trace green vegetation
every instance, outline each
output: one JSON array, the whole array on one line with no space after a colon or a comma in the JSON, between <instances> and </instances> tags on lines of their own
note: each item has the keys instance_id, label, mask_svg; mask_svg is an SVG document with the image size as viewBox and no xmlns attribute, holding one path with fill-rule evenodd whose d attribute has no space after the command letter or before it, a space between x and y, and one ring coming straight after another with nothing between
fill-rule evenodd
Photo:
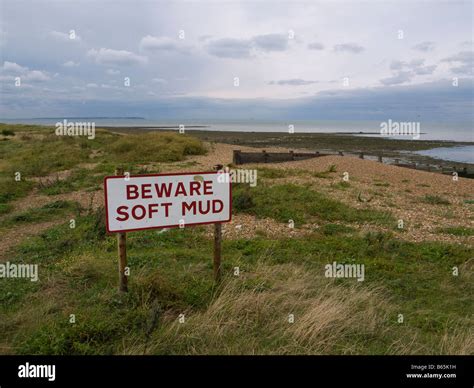
<instances>
[{"instance_id":1,"label":"green vegetation","mask_svg":"<svg viewBox=\"0 0 474 388\"><path fill-rule=\"evenodd\" d=\"M15 136L15 132L11 130L7 129L2 129L1 134L4 136Z\"/></svg>"},{"instance_id":2,"label":"green vegetation","mask_svg":"<svg viewBox=\"0 0 474 388\"><path fill-rule=\"evenodd\" d=\"M44 176L51 173L75 168L84 163L93 163L106 162L116 167L120 165L127 169L127 163L154 162L170 162L183 160L186 155L205 154L205 149L200 141L187 135L167 132L129 135L125 136L116 134L96 128L96 138L92 141L82 137L55 136L54 128L34 126L15 126L0 124L0 129L6 129L12 127L22 135L18 141L4 142L0 144L0 163L5 164L5 170L9 176L18 171L26 178L33 176Z\"/></svg>"},{"instance_id":3,"label":"green vegetation","mask_svg":"<svg viewBox=\"0 0 474 388\"><path fill-rule=\"evenodd\" d=\"M472 228L459 226L457 227L447 227L438 229L439 233L451 234L457 236L473 236L474 234L474 228Z\"/></svg>"},{"instance_id":4,"label":"green vegetation","mask_svg":"<svg viewBox=\"0 0 474 388\"><path fill-rule=\"evenodd\" d=\"M325 178L330 178L330 174L333 173L337 172L336 166L335 165L331 165L324 171L320 172L316 172L312 174L313 177L327 179Z\"/></svg>"},{"instance_id":5,"label":"green vegetation","mask_svg":"<svg viewBox=\"0 0 474 388\"><path fill-rule=\"evenodd\" d=\"M365 222L385 225L394 224L394 219L389 213L366 209L356 209L324 195L310 188L291 184L270 186L260 185L254 188L249 188L242 185L235 185L233 192L234 209L255 215L259 217L269 217L285 223L291 218L298 224L310 223L316 220L352 222Z\"/></svg>"},{"instance_id":6,"label":"green vegetation","mask_svg":"<svg viewBox=\"0 0 474 388\"><path fill-rule=\"evenodd\" d=\"M332 182L331 187L339 190L345 190L352 186L350 184L350 183L346 181L339 181L335 183L333 183Z\"/></svg>"},{"instance_id":7,"label":"green vegetation","mask_svg":"<svg viewBox=\"0 0 474 388\"><path fill-rule=\"evenodd\" d=\"M73 170L68 178L62 179L57 178L44 181L40 180L39 185L40 189L40 193L48 195L54 195L67 193L83 189L96 190L100 189L103 179L103 174L95 174L88 170L83 168L78 168Z\"/></svg>"},{"instance_id":8,"label":"green vegetation","mask_svg":"<svg viewBox=\"0 0 474 388\"><path fill-rule=\"evenodd\" d=\"M0 227L4 227L18 225L26 223L32 223L52 220L68 214L80 214L81 208L77 202L57 200L38 208L33 208L21 213L4 217L0 222Z\"/></svg>"},{"instance_id":9,"label":"green vegetation","mask_svg":"<svg viewBox=\"0 0 474 388\"><path fill-rule=\"evenodd\" d=\"M351 233L355 231L354 228L341 224L327 224L322 227L322 233L327 236L331 235L338 235Z\"/></svg>"},{"instance_id":10,"label":"green vegetation","mask_svg":"<svg viewBox=\"0 0 474 388\"><path fill-rule=\"evenodd\" d=\"M474 251L467 247L436 243L410 243L397 240L388 234L372 233L362 236L334 224L303 238L224 240L224 278L220 286L215 286L212 279L212 240L205 237L203 227L176 229L157 235L154 230L129 234L128 251L131 272L128 295L116 292L116 239L103 233L103 213L97 212L77 218L77 228L72 230L65 224L51 229L36 238L26 241L18 248L16 261L40 264L39 283L4 279L0 296L0 342L3 348L19 354L274 354L278 353L355 354L417 353L428 354L473 352L469 331L472 326L472 274L467 265ZM364 263L366 279L362 284L353 279L329 279L324 277L324 265L333 263ZM295 325L288 326L288 312L295 313ZM452 266L460 266L460 276L452 277ZM397 324L397 315L401 312L406 316L403 324ZM240 266L241 277L232 276L234 266ZM178 324L178 314L185 314L185 324ZM75 314L76 324L69 324L69 314Z\"/></svg>"},{"instance_id":11,"label":"green vegetation","mask_svg":"<svg viewBox=\"0 0 474 388\"><path fill-rule=\"evenodd\" d=\"M215 285L212 276L212 238L209 227L191 227L182 229L138 231L127 235L127 253L130 272L128 293L117 293L117 243L115 235L106 234L104 208L82 207L65 196L34 208L13 211L13 202L37 189L39 194L54 195L99 189L104 176L112 174L118 165L134 174L160 171L163 163L178 161L187 166L186 155L204 153L204 146L194 138L174 133L139 134L123 136L98 129L94 142L80 138L55 137L49 127L0 125L0 130L13 129L16 135L0 144L0 228L19 228L45 221L55 221L56 225L22 241L8 256L9 262L39 264L39 280L0 278L0 353L11 354L411 354L474 354L473 328L474 288L472 265L473 248L466 245L398 240L391 232L362 232L359 225L371 224L374 230L394 230L397 222L390 213L379 211L362 201L355 207L332 198L314 185L281 184L278 179L296 175L326 177L337 172L334 165L322 172L257 168L263 178L256 187L235 183L233 191L233 212L269 218L285 224L292 218L298 226L315 223L320 227L300 228L295 235L257 232L251 237L232 239L224 232L222 282ZM325 278L325 265L333 263L365 264L365 280ZM439 232L472 236L472 228L448 227ZM422 200L431 203L447 202L442 197L425 196ZM77 227L70 229L68 215L74 215ZM289 313L295 315L295 323L288 324ZM398 314L404 314L404 324L397 323ZM18 182L13 178L18 170L23 178ZM178 323L179 314L185 314L185 323ZM240 267L240 276L234 276L234 267ZM453 276L453 267L459 268L459 276ZM70 314L75 314L76 323L70 323Z\"/></svg>"},{"instance_id":12,"label":"green vegetation","mask_svg":"<svg viewBox=\"0 0 474 388\"><path fill-rule=\"evenodd\" d=\"M16 181L14 174L8 175L0 175L0 206L7 208L6 204L12 201L23 197L27 195L33 187L33 182L24 180Z\"/></svg>"},{"instance_id":13,"label":"green vegetation","mask_svg":"<svg viewBox=\"0 0 474 388\"><path fill-rule=\"evenodd\" d=\"M116 167L120 166L133 174L156 172L159 168L140 167L136 162L140 160L151 162L168 162L185 159L186 155L205 153L205 149L200 141L188 136L174 133L164 133L124 136L97 129L94 141L81 137L55 136L54 128L37 126L0 124L0 131L9 133L14 131L18 135L16 140L0 143L0 214L8 214L12 209L9 203L27 195L36 186L41 194L54 195L67 193L79 190L94 191L101 187L104 176L113 174ZM89 163L94 163L95 167L89 170L80 166ZM69 170L67 177L59 178L59 172ZM32 177L40 177L37 184L33 181Z\"/></svg>"},{"instance_id":14,"label":"green vegetation","mask_svg":"<svg viewBox=\"0 0 474 388\"><path fill-rule=\"evenodd\" d=\"M111 145L110 150L115 157L119 157L121 161L137 163L146 162L170 162L183 160L186 155L191 155L204 154L205 150L201 142L198 140L188 136L168 133L151 133L138 136L127 136L119 139Z\"/></svg>"},{"instance_id":15,"label":"green vegetation","mask_svg":"<svg viewBox=\"0 0 474 388\"><path fill-rule=\"evenodd\" d=\"M280 169L276 168L258 167L258 178L270 179L274 179L290 177L297 176L306 175L307 171L299 169Z\"/></svg>"},{"instance_id":16,"label":"green vegetation","mask_svg":"<svg viewBox=\"0 0 474 388\"><path fill-rule=\"evenodd\" d=\"M448 205L450 204L449 200L446 199L442 197L435 195L425 195L425 196L421 198L421 201L428 204L437 205Z\"/></svg>"},{"instance_id":17,"label":"green vegetation","mask_svg":"<svg viewBox=\"0 0 474 388\"><path fill-rule=\"evenodd\" d=\"M375 181L374 184L374 186L381 187L389 187L390 185L389 183L385 182Z\"/></svg>"},{"instance_id":18,"label":"green vegetation","mask_svg":"<svg viewBox=\"0 0 474 388\"><path fill-rule=\"evenodd\" d=\"M13 208L13 206L12 205L3 203L4 204L0 204L0 215L9 213Z\"/></svg>"}]
</instances>

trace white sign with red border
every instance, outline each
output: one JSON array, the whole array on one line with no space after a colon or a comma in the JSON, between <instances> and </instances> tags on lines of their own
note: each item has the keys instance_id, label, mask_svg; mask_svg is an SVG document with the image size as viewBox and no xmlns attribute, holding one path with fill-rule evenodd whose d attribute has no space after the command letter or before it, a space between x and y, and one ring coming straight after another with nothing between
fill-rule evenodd
<instances>
[{"instance_id":1,"label":"white sign with red border","mask_svg":"<svg viewBox=\"0 0 474 388\"><path fill-rule=\"evenodd\" d=\"M208 172L157 174L131 176L109 176L104 179L106 222L108 232L124 232L148 229L180 227L192 225L226 222L231 220L232 199L230 174L222 171Z\"/></svg>"}]
</instances>

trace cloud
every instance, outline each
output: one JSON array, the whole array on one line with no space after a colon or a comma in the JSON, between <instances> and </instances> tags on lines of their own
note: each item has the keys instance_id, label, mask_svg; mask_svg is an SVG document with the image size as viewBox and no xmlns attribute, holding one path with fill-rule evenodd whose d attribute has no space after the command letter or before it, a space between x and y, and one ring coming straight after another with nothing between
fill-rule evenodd
<instances>
[{"instance_id":1,"label":"cloud","mask_svg":"<svg viewBox=\"0 0 474 388\"><path fill-rule=\"evenodd\" d=\"M79 63L77 63L73 61L68 61L64 63L63 64L62 66L66 67L70 67L70 68L79 66Z\"/></svg>"},{"instance_id":2,"label":"cloud","mask_svg":"<svg viewBox=\"0 0 474 388\"><path fill-rule=\"evenodd\" d=\"M412 47L413 50L421 51L422 52L426 52L433 51L435 47L435 43L430 41L425 41L420 43L419 43Z\"/></svg>"},{"instance_id":3,"label":"cloud","mask_svg":"<svg viewBox=\"0 0 474 388\"><path fill-rule=\"evenodd\" d=\"M43 71L37 70L31 70L27 67L22 66L14 62L5 61L1 69L2 75L5 74L7 75L2 77L4 80L11 79L8 75L20 76L23 81L40 82L47 81L51 79L48 73Z\"/></svg>"},{"instance_id":4,"label":"cloud","mask_svg":"<svg viewBox=\"0 0 474 388\"><path fill-rule=\"evenodd\" d=\"M437 67L437 65L434 65L424 66L424 59L415 59L407 63L403 62L402 63L403 68L411 70L415 75L423 75L432 74Z\"/></svg>"},{"instance_id":5,"label":"cloud","mask_svg":"<svg viewBox=\"0 0 474 388\"><path fill-rule=\"evenodd\" d=\"M474 68L474 51L463 51L449 57L443 59L442 62L446 62L455 65L451 69L452 72L456 74L467 75L473 75L474 73L473 66Z\"/></svg>"},{"instance_id":6,"label":"cloud","mask_svg":"<svg viewBox=\"0 0 474 388\"><path fill-rule=\"evenodd\" d=\"M252 38L252 41L255 47L260 50L265 52L276 51L285 51L288 47L288 36L281 34L268 34L264 35L259 35Z\"/></svg>"},{"instance_id":7,"label":"cloud","mask_svg":"<svg viewBox=\"0 0 474 388\"><path fill-rule=\"evenodd\" d=\"M27 74L22 78L27 81L37 82L41 82L50 80L50 79L49 75L45 72L37 70L34 70L27 72Z\"/></svg>"},{"instance_id":8,"label":"cloud","mask_svg":"<svg viewBox=\"0 0 474 388\"><path fill-rule=\"evenodd\" d=\"M408 87L426 80L459 77L470 70L467 62L439 62L460 52L473 50L467 41L465 48L461 42L471 39L472 19L469 12L471 7L464 1L453 4L417 2L413 5L384 2L376 9L365 1L353 6L346 2L335 7L302 7L296 3L267 7L240 0L223 8L211 2L195 3L144 2L139 6L132 2L117 2L106 8L111 17L105 18L99 3L35 1L29 6L23 1L7 1L3 9L5 17L0 29L7 34L0 64L0 76L16 76L13 70L22 76L34 69L42 73L31 73L30 79L43 80L41 87L33 87L30 94L23 93L22 98L31 98L33 103L20 110L15 107L19 92L11 81L12 94L3 94L2 103L12 108L0 110L14 118L13 111L22 116L62 114L63 109L79 110L87 115L101 109L87 102L94 99L111 101L106 109L115 109L113 101L117 101L117 110L141 111L140 101L146 101L148 90L165 100L180 93L188 96L229 99L250 99L287 100L287 105L301 97L302 90L313 93L331 88L345 90L377 84L390 92L398 86ZM328 20L348 20L355 10L359 12L357 23L346 23L344 35L338 23L327 23ZM412 47L425 41L435 42L435 51L415 51ZM439 34L439 26L447 19L456 20L456 26ZM408 27L412 39L398 40L396 30ZM73 28L82 39L80 43L70 43L69 32ZM30 69L11 66L9 73L1 71L5 60ZM72 89L77 85L85 88L86 83L97 83L100 87L93 89ZM341 77L351 76L351 88L344 88ZM134 81L129 89L122 86L125 75ZM176 114L192 116L184 104ZM231 81L233 76L239 76L242 85L236 88ZM81 62L79 67L62 66L66 61ZM426 57L424 64L411 63L412 58ZM250 117L251 108L240 112L240 118ZM178 30L186 30L186 40L178 39ZM307 54L318 57L317 63L309 63ZM352 44L362 45L365 50L347 48ZM36 16L28 20L21 16L26 12ZM215 16L210 23L197 23L211 16ZM296 32L294 40L286 33L290 29ZM104 88L101 84L116 85L118 89ZM152 80L156 77L167 80L168 84ZM389 69L391 58L400 60ZM388 23L382 15L389 15L393 23ZM198 106L188 108L200 115ZM177 51L190 47L189 54ZM233 114L233 103L229 103L229 112ZM279 114L280 104L272 113ZM62 69L63 76L53 76ZM339 52L332 50L338 44ZM273 80L273 86L264 83Z\"/></svg>"},{"instance_id":9,"label":"cloud","mask_svg":"<svg viewBox=\"0 0 474 388\"><path fill-rule=\"evenodd\" d=\"M410 81L413 75L413 73L409 71L401 71L397 73L397 74L390 77L386 78L380 80L381 83L388 86L391 85L396 85L404 83Z\"/></svg>"},{"instance_id":10,"label":"cloud","mask_svg":"<svg viewBox=\"0 0 474 388\"><path fill-rule=\"evenodd\" d=\"M21 74L27 71L29 69L26 67L24 67L17 64L17 63L5 61L2 68L3 72L7 73L20 74Z\"/></svg>"},{"instance_id":11,"label":"cloud","mask_svg":"<svg viewBox=\"0 0 474 388\"><path fill-rule=\"evenodd\" d=\"M429 66L423 66L417 67L413 69L413 73L417 75L428 75L433 74L434 71L437 67L437 65L431 65Z\"/></svg>"},{"instance_id":12,"label":"cloud","mask_svg":"<svg viewBox=\"0 0 474 388\"><path fill-rule=\"evenodd\" d=\"M106 74L111 75L119 75L120 73L120 71L115 69L107 69L106 72Z\"/></svg>"},{"instance_id":13,"label":"cloud","mask_svg":"<svg viewBox=\"0 0 474 388\"><path fill-rule=\"evenodd\" d=\"M391 70L401 70L403 68L404 64L404 62L397 60L395 60L391 62L390 67Z\"/></svg>"},{"instance_id":14,"label":"cloud","mask_svg":"<svg viewBox=\"0 0 474 388\"><path fill-rule=\"evenodd\" d=\"M318 83L318 81L314 81L301 79L288 79L286 80L272 81L268 84L285 85L299 86L313 84Z\"/></svg>"},{"instance_id":15,"label":"cloud","mask_svg":"<svg viewBox=\"0 0 474 388\"><path fill-rule=\"evenodd\" d=\"M189 47L183 45L181 40L172 39L167 37L156 37L148 35L141 39L139 46L140 50L152 52L187 52L190 50Z\"/></svg>"},{"instance_id":16,"label":"cloud","mask_svg":"<svg viewBox=\"0 0 474 388\"><path fill-rule=\"evenodd\" d=\"M212 55L217 57L224 58L244 58L249 57L252 47L252 42L248 40L244 40L228 38L224 38L222 39L214 40L208 43L207 48L207 52Z\"/></svg>"},{"instance_id":17,"label":"cloud","mask_svg":"<svg viewBox=\"0 0 474 388\"><path fill-rule=\"evenodd\" d=\"M313 50L322 50L324 49L324 45L320 43L316 42L314 42L307 45L308 49Z\"/></svg>"},{"instance_id":18,"label":"cloud","mask_svg":"<svg viewBox=\"0 0 474 388\"><path fill-rule=\"evenodd\" d=\"M4 46L6 44L7 38L7 34L5 30L1 27L0 28L0 46Z\"/></svg>"},{"instance_id":19,"label":"cloud","mask_svg":"<svg viewBox=\"0 0 474 388\"><path fill-rule=\"evenodd\" d=\"M98 49L100 50L91 49L87 52L87 56L91 57L95 62L99 64L110 65L128 65L143 64L147 63L147 58L143 56L138 55L128 51L122 50L118 50L103 48Z\"/></svg>"},{"instance_id":20,"label":"cloud","mask_svg":"<svg viewBox=\"0 0 474 388\"><path fill-rule=\"evenodd\" d=\"M261 120L316 120L336 119L341 120L386 120L390 117L394 120L448 120L472 120L472 80L461 79L458 87L452 87L452 80L447 79L423 84L369 88L334 90L318 93L310 97L289 100L285 99L218 99L198 97L160 98L157 103L156 97L138 100L121 100L111 99L108 89L106 95L109 99L103 100L99 99L97 94L89 93L84 105L72 102L66 106L68 115L113 116L136 115L164 120L193 120L200 119L212 121L218 119L230 120L251 117ZM35 100L25 101L23 97L21 100L14 100L22 107L29 107L37 105ZM57 97L55 105L61 100ZM140 93L143 98L147 93Z\"/></svg>"},{"instance_id":21,"label":"cloud","mask_svg":"<svg viewBox=\"0 0 474 388\"><path fill-rule=\"evenodd\" d=\"M334 46L334 51L339 52L344 52L359 53L365 50L364 47L359 45L355 43L344 43L342 44L338 44Z\"/></svg>"},{"instance_id":22,"label":"cloud","mask_svg":"<svg viewBox=\"0 0 474 388\"><path fill-rule=\"evenodd\" d=\"M437 65L424 66L424 59L415 59L409 62L397 60L392 61L390 65L390 69L395 71L391 77L385 78L380 80L381 83L385 85L395 85L405 83L411 81L411 79L418 75L429 75L433 73L437 67Z\"/></svg>"},{"instance_id":23,"label":"cloud","mask_svg":"<svg viewBox=\"0 0 474 388\"><path fill-rule=\"evenodd\" d=\"M243 39L225 38L209 41L206 47L208 53L214 56L222 58L246 58L251 57L253 52L280 52L288 49L288 39L286 35L282 34L265 34L251 37L250 39Z\"/></svg>"}]
</instances>

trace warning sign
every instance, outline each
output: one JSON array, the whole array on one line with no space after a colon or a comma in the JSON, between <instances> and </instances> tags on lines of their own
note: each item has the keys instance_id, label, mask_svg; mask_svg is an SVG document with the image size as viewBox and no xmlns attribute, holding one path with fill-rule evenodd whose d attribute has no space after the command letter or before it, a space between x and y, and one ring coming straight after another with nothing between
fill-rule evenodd
<instances>
[{"instance_id":1,"label":"warning sign","mask_svg":"<svg viewBox=\"0 0 474 388\"><path fill-rule=\"evenodd\" d=\"M133 176L109 176L104 179L107 232L122 232L158 228L166 228L231 221L231 180L228 173L219 171L217 172L181 173L167 174L156 174Z\"/></svg>"}]
</instances>

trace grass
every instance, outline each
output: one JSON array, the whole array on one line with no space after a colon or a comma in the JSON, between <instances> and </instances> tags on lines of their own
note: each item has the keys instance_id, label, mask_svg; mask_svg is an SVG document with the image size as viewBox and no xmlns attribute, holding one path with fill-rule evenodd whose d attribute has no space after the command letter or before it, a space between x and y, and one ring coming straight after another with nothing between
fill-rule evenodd
<instances>
[{"instance_id":1,"label":"grass","mask_svg":"<svg viewBox=\"0 0 474 388\"><path fill-rule=\"evenodd\" d=\"M33 187L33 182L24 180L16 181L13 175L11 176L0 176L0 203L3 204L19 199L27 195Z\"/></svg>"},{"instance_id":2,"label":"grass","mask_svg":"<svg viewBox=\"0 0 474 388\"><path fill-rule=\"evenodd\" d=\"M137 163L146 162L170 162L183 160L186 155L191 155L204 154L206 150L200 141L186 135L166 133L150 133L148 134L122 137L112 144L110 148L111 153L115 158L120 157L120 161Z\"/></svg>"},{"instance_id":3,"label":"grass","mask_svg":"<svg viewBox=\"0 0 474 388\"><path fill-rule=\"evenodd\" d=\"M322 227L322 233L327 236L338 235L351 233L355 231L354 228L352 228L348 226L340 224L327 224Z\"/></svg>"},{"instance_id":4,"label":"grass","mask_svg":"<svg viewBox=\"0 0 474 388\"><path fill-rule=\"evenodd\" d=\"M104 130L96 129L96 138L92 141L82 137L55 136L54 128L34 126L21 126L0 124L0 129L14 128L16 132L23 133L18 140L0 143L0 163L5 164L5 171L10 175L17 171L21 172L24 177L37 176L44 176L53 172L66 170L78 167L82 163L97 162L106 162L115 167L119 165L127 169L127 164L146 162L171 162L184 160L187 155L205 154L206 150L201 142L191 136L165 132L133 135L119 135Z\"/></svg>"},{"instance_id":5,"label":"grass","mask_svg":"<svg viewBox=\"0 0 474 388\"><path fill-rule=\"evenodd\" d=\"M130 271L129 294L116 294L116 239L103 232L103 218L100 212L79 217L74 230L61 225L23 243L12 260L40 264L40 281L36 283L4 279L0 302L0 343L16 354L329 354L417 354L466 353L474 351L469 331L473 321L468 312L472 307L472 248L438 243L408 243L393 238L390 234L376 233L360 235L349 228L329 226L311 235L299 238L224 240L223 281L219 287L212 282L212 240L205 237L203 227L176 229L158 235L153 230L129 234L128 250ZM352 279L326 279L323 266L334 261L341 263L364 263L366 279L362 285ZM450 272L453 266L460 267L460 275L454 278ZM400 312L406 317L403 326L395 322ZM69 324L69 314L76 314L76 324ZM295 324L288 323L288 314L295 314ZM233 276L234 266L240 267L240 277ZM178 323L179 314L184 314L186 323Z\"/></svg>"},{"instance_id":6,"label":"grass","mask_svg":"<svg viewBox=\"0 0 474 388\"><path fill-rule=\"evenodd\" d=\"M274 179L290 177L297 176L306 175L307 171L299 169L280 169L276 168L258 167L257 171L258 171L258 178Z\"/></svg>"},{"instance_id":7,"label":"grass","mask_svg":"<svg viewBox=\"0 0 474 388\"><path fill-rule=\"evenodd\" d=\"M333 183L332 182L331 187L339 190L345 190L351 187L350 183L346 181L339 181L335 183Z\"/></svg>"},{"instance_id":8,"label":"grass","mask_svg":"<svg viewBox=\"0 0 474 388\"><path fill-rule=\"evenodd\" d=\"M435 195L425 195L425 196L421 198L421 201L428 204L435 205L450 205L450 201L442 197Z\"/></svg>"},{"instance_id":9,"label":"grass","mask_svg":"<svg viewBox=\"0 0 474 388\"><path fill-rule=\"evenodd\" d=\"M448 227L440 228L438 229L439 233L449 234L457 236L474 236L474 228L472 228L459 226L457 227Z\"/></svg>"},{"instance_id":10,"label":"grass","mask_svg":"<svg viewBox=\"0 0 474 388\"><path fill-rule=\"evenodd\" d=\"M355 209L339 201L332 199L321 193L317 192L310 188L291 184L269 186L260 185L254 188L249 188L242 185L235 185L233 192L233 206L236 211L240 211L262 217L269 217L281 222L286 222L290 219L294 220L296 224L304 224L317 220L350 222L364 222L385 225L394 224L394 219L389 213L366 209Z\"/></svg>"},{"instance_id":11,"label":"grass","mask_svg":"<svg viewBox=\"0 0 474 388\"><path fill-rule=\"evenodd\" d=\"M15 132L11 130L7 129L2 129L1 132L2 135L5 136L15 136Z\"/></svg>"},{"instance_id":12,"label":"grass","mask_svg":"<svg viewBox=\"0 0 474 388\"><path fill-rule=\"evenodd\" d=\"M0 203L0 215L5 214L6 214L12 211L13 207L11 204Z\"/></svg>"},{"instance_id":13,"label":"grass","mask_svg":"<svg viewBox=\"0 0 474 388\"><path fill-rule=\"evenodd\" d=\"M47 204L37 208L33 208L17 214L7 216L0 221L0 228L19 225L27 223L34 223L52 220L62 216L65 216L69 214L80 214L81 208L78 202L58 200Z\"/></svg>"},{"instance_id":14,"label":"grass","mask_svg":"<svg viewBox=\"0 0 474 388\"><path fill-rule=\"evenodd\" d=\"M337 172L337 169L335 165L331 165L324 171L320 172L316 172L312 174L313 177L325 179L330 178L330 174L333 173Z\"/></svg>"},{"instance_id":15,"label":"grass","mask_svg":"<svg viewBox=\"0 0 474 388\"><path fill-rule=\"evenodd\" d=\"M374 181L374 186L381 187L389 187L390 185L389 183L385 182L376 181L375 183Z\"/></svg>"},{"instance_id":16,"label":"grass","mask_svg":"<svg viewBox=\"0 0 474 388\"><path fill-rule=\"evenodd\" d=\"M83 189L96 190L100 189L103 179L103 174L92 174L90 170L83 168L78 168L73 170L69 176L62 180L58 178L44 181L40 181L39 185L40 189L39 192L48 195L55 195L69 193Z\"/></svg>"},{"instance_id":17,"label":"grass","mask_svg":"<svg viewBox=\"0 0 474 388\"><path fill-rule=\"evenodd\" d=\"M394 228L397 222L390 213L377 211L362 202L357 209L308 186L281 184L271 180L308 172L267 168L257 169L264 179L254 188L236 183L233 194L235 211L273 219L285 223L292 218L297 225L316 223L323 226L303 235L272 237L256 233L253 238L230 240L224 234L221 284L215 284L212 277L213 242L204 226L165 231L139 231L127 235L127 253L130 270L129 293L117 293L117 249L115 236L105 234L104 208L83 210L71 201L53 201L46 205L13 214L12 202L29 194L35 187L41 194L56 195L81 190L95 190L104 175L111 174L118 165L133 173L161 171L160 164L177 160L184 164L186 155L206 152L201 142L187 136L170 133L122 136L98 130L94 142L83 139L53 137L49 127L0 125L0 130L11 129L16 135L0 143L0 209L3 226L19 226L48 220L65 221L23 241L9 256L9 262L39 264L39 282L32 282L26 279L0 279L0 353L15 354L394 354L472 354L474 350L473 335L473 247L434 242L409 242L398 239L388 232L363 233L353 225L366 224ZM324 266L334 261L341 263L359 263L365 265L365 281L325 278ZM455 233L473 233L470 228L444 228ZM71 230L67 217L74 213L76 227ZM14 182L14 171L22 171L22 181ZM70 169L63 179L55 178L56 173ZM400 312L406 317L403 325L396 322ZM69 323L70 313L76 316L76 324ZM323 174L328 177L336 168L330 167ZM47 176L38 183L31 176ZM234 276L234 267L240 267L240 276ZM453 276L453 267L459 268L459 276ZM288 321L289 314L295 315L294 324ZM185 323L177 320L184 313Z\"/></svg>"}]
</instances>

